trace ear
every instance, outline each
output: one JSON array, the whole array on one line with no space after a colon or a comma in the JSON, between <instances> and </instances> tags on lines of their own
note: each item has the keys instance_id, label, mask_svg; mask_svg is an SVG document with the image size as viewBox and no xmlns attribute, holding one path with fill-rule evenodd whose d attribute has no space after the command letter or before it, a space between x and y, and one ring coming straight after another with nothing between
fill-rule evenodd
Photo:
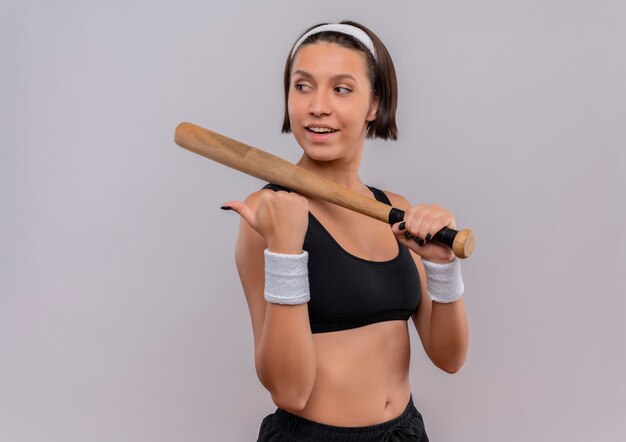
<instances>
[{"instance_id":1,"label":"ear","mask_svg":"<svg viewBox=\"0 0 626 442\"><path fill-rule=\"evenodd\" d=\"M366 121L370 122L375 120L377 117L378 108L379 102L379 97L375 96L372 101L371 105L366 118Z\"/></svg>"}]
</instances>

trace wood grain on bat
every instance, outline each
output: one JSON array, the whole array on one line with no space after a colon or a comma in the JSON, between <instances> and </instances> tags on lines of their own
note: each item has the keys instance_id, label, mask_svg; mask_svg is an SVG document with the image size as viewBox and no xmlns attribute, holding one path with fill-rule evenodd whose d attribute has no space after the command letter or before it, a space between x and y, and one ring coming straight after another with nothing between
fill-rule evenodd
<instances>
[{"instance_id":1,"label":"wood grain on bat","mask_svg":"<svg viewBox=\"0 0 626 442\"><path fill-rule=\"evenodd\" d=\"M225 136L190 123L181 123L176 129L175 142L182 147L227 166L266 181L287 187L301 194L327 201L366 215L387 222L389 206L339 185L312 173L277 156L229 138Z\"/></svg>"}]
</instances>

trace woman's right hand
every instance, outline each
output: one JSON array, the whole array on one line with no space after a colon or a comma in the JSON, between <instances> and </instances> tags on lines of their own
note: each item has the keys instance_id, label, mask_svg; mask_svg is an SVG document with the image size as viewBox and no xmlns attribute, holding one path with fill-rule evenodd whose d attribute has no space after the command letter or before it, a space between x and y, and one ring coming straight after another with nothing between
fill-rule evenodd
<instances>
[{"instance_id":1,"label":"woman's right hand","mask_svg":"<svg viewBox=\"0 0 626 442\"><path fill-rule=\"evenodd\" d=\"M259 203L256 210L240 201L231 201L224 203L223 208L230 208L235 211L257 232L266 240L267 248L274 253L295 254L301 254L308 223L308 202L306 198L293 192L266 190L260 192Z\"/></svg>"}]
</instances>

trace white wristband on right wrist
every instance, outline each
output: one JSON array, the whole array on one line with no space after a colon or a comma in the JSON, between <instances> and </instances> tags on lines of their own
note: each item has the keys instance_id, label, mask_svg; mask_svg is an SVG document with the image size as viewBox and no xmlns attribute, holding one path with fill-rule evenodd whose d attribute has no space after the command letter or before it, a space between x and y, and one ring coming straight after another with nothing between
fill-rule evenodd
<instances>
[{"instance_id":1,"label":"white wristband on right wrist","mask_svg":"<svg viewBox=\"0 0 626 442\"><path fill-rule=\"evenodd\" d=\"M426 270L428 285L428 293L432 300L439 303L451 303L461 298L464 291L464 285L461 274L460 260L456 257L452 262L445 264L434 263L426 260L421 260Z\"/></svg>"},{"instance_id":2,"label":"white wristband on right wrist","mask_svg":"<svg viewBox=\"0 0 626 442\"><path fill-rule=\"evenodd\" d=\"M265 282L264 297L269 302L278 304L291 305L304 304L310 300L308 273L308 252L304 251L299 255L274 253L265 248L264 252L265 262Z\"/></svg>"}]
</instances>

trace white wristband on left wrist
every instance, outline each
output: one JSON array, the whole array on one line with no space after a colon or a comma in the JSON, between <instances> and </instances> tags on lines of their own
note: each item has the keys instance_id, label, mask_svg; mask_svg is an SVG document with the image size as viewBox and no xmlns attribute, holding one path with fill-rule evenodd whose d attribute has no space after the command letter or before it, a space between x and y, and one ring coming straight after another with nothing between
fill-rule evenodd
<instances>
[{"instance_id":1,"label":"white wristband on left wrist","mask_svg":"<svg viewBox=\"0 0 626 442\"><path fill-rule=\"evenodd\" d=\"M460 261L457 257L452 262L444 264L434 263L426 260L422 260L426 272L428 284L428 293L432 300L439 303L451 303L461 298L464 292L464 284L462 279Z\"/></svg>"}]
</instances>

